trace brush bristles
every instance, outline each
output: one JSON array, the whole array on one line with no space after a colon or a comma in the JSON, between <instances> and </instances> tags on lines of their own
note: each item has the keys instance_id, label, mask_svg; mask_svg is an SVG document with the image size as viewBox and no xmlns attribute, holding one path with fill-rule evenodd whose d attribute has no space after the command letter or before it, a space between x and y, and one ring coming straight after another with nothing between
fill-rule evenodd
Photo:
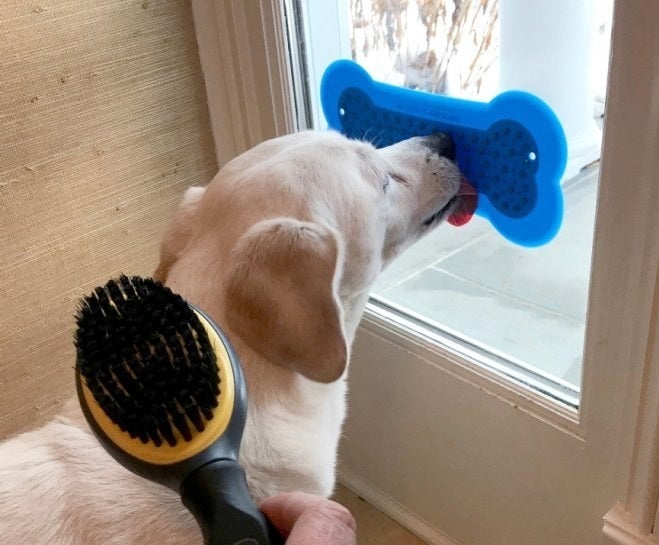
<instances>
[{"instance_id":1,"label":"brush bristles","mask_svg":"<svg viewBox=\"0 0 659 545\"><path fill-rule=\"evenodd\" d=\"M213 408L217 407L220 381L216 357L207 333L197 315L182 298L163 285L150 279L122 276L117 280L112 280L83 299L76 317L78 328L74 338L77 351L77 368L99 405L113 422L132 437L161 446L164 440L173 447L177 442L176 430L187 441L205 428L205 423L213 417Z\"/></svg>"}]
</instances>

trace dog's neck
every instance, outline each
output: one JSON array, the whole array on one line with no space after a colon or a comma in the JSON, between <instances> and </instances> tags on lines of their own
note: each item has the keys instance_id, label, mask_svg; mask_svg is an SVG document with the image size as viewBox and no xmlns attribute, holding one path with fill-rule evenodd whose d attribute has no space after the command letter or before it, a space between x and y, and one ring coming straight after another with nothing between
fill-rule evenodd
<instances>
[{"instance_id":1,"label":"dog's neck","mask_svg":"<svg viewBox=\"0 0 659 545\"><path fill-rule=\"evenodd\" d=\"M341 297L340 301L343 311L343 316L345 332L348 343L348 347L351 347L356 333L357 328L363 316L369 295L369 290L364 291L349 297Z\"/></svg>"}]
</instances>

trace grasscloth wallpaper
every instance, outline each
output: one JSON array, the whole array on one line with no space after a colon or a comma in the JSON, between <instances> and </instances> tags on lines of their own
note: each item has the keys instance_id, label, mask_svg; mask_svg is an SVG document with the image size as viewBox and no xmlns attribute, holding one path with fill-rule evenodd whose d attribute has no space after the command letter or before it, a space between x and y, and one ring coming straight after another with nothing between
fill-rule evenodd
<instances>
[{"instance_id":1,"label":"grasscloth wallpaper","mask_svg":"<svg viewBox=\"0 0 659 545\"><path fill-rule=\"evenodd\" d=\"M52 415L63 400L72 393L74 354L72 342L73 316L78 298L119 272L148 275L155 269L160 234L185 187L208 182L217 169L189 0L2 0L0 7L0 438L34 427Z\"/></svg>"}]
</instances>

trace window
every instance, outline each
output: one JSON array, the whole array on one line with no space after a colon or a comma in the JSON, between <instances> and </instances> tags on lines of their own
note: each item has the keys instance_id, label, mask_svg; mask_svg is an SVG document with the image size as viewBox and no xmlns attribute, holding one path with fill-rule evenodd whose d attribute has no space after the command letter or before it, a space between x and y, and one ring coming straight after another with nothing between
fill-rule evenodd
<instances>
[{"instance_id":1,"label":"window","mask_svg":"<svg viewBox=\"0 0 659 545\"><path fill-rule=\"evenodd\" d=\"M340 0L335 2L310 1L302 4L306 22L309 96L313 97L313 126L326 127L318 100L318 85L325 67L337 57L356 59L377 80L431 92L484 101L507 89L524 89L544 99L560 117L568 139L569 159L562 186L565 200L564 222L556 238L540 248L521 248L502 238L484 219L476 217L467 225L456 229L445 225L410 249L381 276L372 294L372 311L467 354L495 372L529 386L576 409L579 402L595 208L612 9L612 1L573 3L568 11L561 2L522 2L509 0L459 1L397 0L385 3L372 0Z\"/></svg>"}]
</instances>

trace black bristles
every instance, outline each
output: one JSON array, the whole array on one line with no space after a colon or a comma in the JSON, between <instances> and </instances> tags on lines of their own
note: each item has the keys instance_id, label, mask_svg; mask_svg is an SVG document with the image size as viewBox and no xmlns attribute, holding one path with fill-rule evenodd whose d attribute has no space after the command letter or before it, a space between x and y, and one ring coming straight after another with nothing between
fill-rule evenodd
<instances>
[{"instance_id":1,"label":"black bristles","mask_svg":"<svg viewBox=\"0 0 659 545\"><path fill-rule=\"evenodd\" d=\"M202 431L213 416L212 408L217 407L220 388L216 357L207 333L197 315L183 299L161 284L150 279L122 276L97 289L82 300L76 318L78 328L75 335L77 354L77 368L98 403L113 422L132 437L159 446L166 442L173 447L176 443L175 429L186 441L192 440L194 433Z\"/></svg>"}]
</instances>

